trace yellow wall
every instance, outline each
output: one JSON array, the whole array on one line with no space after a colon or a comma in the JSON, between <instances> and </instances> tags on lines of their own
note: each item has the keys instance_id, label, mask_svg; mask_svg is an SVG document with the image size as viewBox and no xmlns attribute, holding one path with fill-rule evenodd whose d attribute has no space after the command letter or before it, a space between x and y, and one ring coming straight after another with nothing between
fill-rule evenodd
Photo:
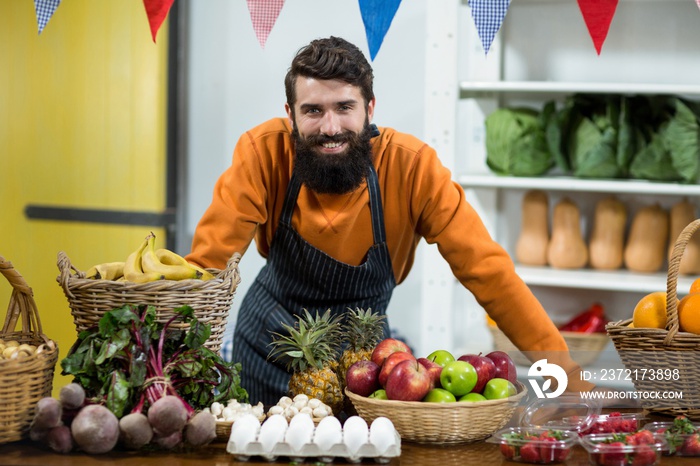
<instances>
[{"instance_id":1,"label":"yellow wall","mask_svg":"<svg viewBox=\"0 0 700 466\"><path fill-rule=\"evenodd\" d=\"M59 343L60 351L59 363L75 340L76 335L67 301L56 281L58 273L56 258L58 251L65 251L75 267L83 271L96 263L124 259L152 229L160 246L165 244L165 229L142 226L125 226L26 219L24 211L27 204L159 212L165 207L167 46L167 22L161 27L154 45L142 0L95 1L91 0L64 0L39 36L33 3L28 0L2 0L0 4L0 177L0 255L11 261L33 289L45 335ZM7 309L11 288L0 275L0 309ZM54 392L70 380L60 375L60 364L54 382Z\"/></svg>"}]
</instances>

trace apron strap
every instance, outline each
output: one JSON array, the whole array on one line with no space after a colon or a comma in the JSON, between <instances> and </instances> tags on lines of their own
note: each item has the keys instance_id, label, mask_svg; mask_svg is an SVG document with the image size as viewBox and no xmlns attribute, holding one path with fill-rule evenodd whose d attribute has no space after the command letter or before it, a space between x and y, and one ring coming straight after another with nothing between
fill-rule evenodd
<instances>
[{"instance_id":1,"label":"apron strap","mask_svg":"<svg viewBox=\"0 0 700 466\"><path fill-rule=\"evenodd\" d=\"M371 164L367 180L367 184L369 195L371 219L372 224L374 244L381 244L385 242L386 238L382 201L377 172ZM293 170L291 179L288 188L280 218L280 223L291 226L292 217L301 186L301 183Z\"/></svg>"}]
</instances>

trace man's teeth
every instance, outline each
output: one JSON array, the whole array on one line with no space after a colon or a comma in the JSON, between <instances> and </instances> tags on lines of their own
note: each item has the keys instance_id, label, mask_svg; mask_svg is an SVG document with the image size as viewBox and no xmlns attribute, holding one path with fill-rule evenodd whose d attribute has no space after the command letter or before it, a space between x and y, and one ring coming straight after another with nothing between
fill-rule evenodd
<instances>
[{"instance_id":1,"label":"man's teeth","mask_svg":"<svg viewBox=\"0 0 700 466\"><path fill-rule=\"evenodd\" d=\"M322 144L323 147L329 149L331 149L336 148L341 146L341 143L337 142L329 142L331 143L326 143Z\"/></svg>"}]
</instances>

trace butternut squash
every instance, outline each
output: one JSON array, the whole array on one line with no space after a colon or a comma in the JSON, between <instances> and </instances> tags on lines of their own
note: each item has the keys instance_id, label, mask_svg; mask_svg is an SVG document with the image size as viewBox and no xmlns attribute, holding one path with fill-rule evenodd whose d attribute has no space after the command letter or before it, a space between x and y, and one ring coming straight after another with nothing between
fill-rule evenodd
<instances>
[{"instance_id":1,"label":"butternut squash","mask_svg":"<svg viewBox=\"0 0 700 466\"><path fill-rule=\"evenodd\" d=\"M668 251L668 257L670 260L677 238L685 227L696 219L695 208L686 198L671 207L670 214L670 231ZM700 235L694 234L687 243L679 266L679 274L692 275L696 275L700 274Z\"/></svg>"},{"instance_id":2,"label":"butternut squash","mask_svg":"<svg viewBox=\"0 0 700 466\"><path fill-rule=\"evenodd\" d=\"M634 216L630 229L624 253L624 261L626 268L632 271L646 273L659 271L664 264L669 233L669 215L658 203L641 208Z\"/></svg>"},{"instance_id":3,"label":"butternut squash","mask_svg":"<svg viewBox=\"0 0 700 466\"><path fill-rule=\"evenodd\" d=\"M516 244L516 258L518 262L527 265L533 265L542 266L547 264L547 250L549 239L549 202L547 194L543 191L539 190L530 190L523 197L521 210L522 210L521 228Z\"/></svg>"},{"instance_id":4,"label":"butternut squash","mask_svg":"<svg viewBox=\"0 0 700 466\"><path fill-rule=\"evenodd\" d=\"M619 269L623 264L623 258L626 222L627 222L627 213L625 204L613 196L602 200L596 204L591 235L589 241L589 258L591 267L595 269L608 270Z\"/></svg>"},{"instance_id":5,"label":"butternut squash","mask_svg":"<svg viewBox=\"0 0 700 466\"><path fill-rule=\"evenodd\" d=\"M547 259L550 266L554 268L566 269L581 268L586 266L588 261L588 248L582 236L579 207L572 201L565 197L560 200L554 207L552 221L552 234L547 250Z\"/></svg>"}]
</instances>

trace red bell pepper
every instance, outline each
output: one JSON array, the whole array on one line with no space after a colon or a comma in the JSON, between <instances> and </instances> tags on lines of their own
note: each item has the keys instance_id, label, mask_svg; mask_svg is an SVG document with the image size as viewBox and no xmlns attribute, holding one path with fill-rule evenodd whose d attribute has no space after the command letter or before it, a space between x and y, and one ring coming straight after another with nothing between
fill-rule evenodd
<instances>
[{"instance_id":1,"label":"red bell pepper","mask_svg":"<svg viewBox=\"0 0 700 466\"><path fill-rule=\"evenodd\" d=\"M559 327L559 330L586 333L605 332L605 326L608 320L604 313L604 309L601 303L594 303L592 306L575 316L573 319Z\"/></svg>"}]
</instances>

